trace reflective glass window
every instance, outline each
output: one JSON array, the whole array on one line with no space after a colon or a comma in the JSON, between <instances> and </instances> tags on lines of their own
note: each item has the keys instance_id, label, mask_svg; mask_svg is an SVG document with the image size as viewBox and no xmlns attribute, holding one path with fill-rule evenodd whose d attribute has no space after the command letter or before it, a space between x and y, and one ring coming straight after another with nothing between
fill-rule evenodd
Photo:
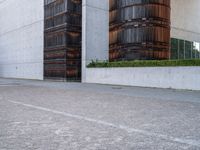
<instances>
[{"instance_id":1,"label":"reflective glass window","mask_svg":"<svg viewBox=\"0 0 200 150\"><path fill-rule=\"evenodd\" d=\"M178 46L179 48L178 43L178 39L172 38L171 41L171 59L178 59Z\"/></svg>"},{"instance_id":2,"label":"reflective glass window","mask_svg":"<svg viewBox=\"0 0 200 150\"><path fill-rule=\"evenodd\" d=\"M191 51L192 47L192 42L188 41L185 41L185 59L191 59L191 53L192 55Z\"/></svg>"},{"instance_id":3,"label":"reflective glass window","mask_svg":"<svg viewBox=\"0 0 200 150\"><path fill-rule=\"evenodd\" d=\"M171 59L200 59L200 44L199 42L189 41L181 39L171 38Z\"/></svg>"},{"instance_id":4,"label":"reflective glass window","mask_svg":"<svg viewBox=\"0 0 200 150\"><path fill-rule=\"evenodd\" d=\"M186 51L184 50L185 48L185 41L183 40L179 40L179 55L178 59L184 59L185 57L184 58L185 54L184 52Z\"/></svg>"}]
</instances>

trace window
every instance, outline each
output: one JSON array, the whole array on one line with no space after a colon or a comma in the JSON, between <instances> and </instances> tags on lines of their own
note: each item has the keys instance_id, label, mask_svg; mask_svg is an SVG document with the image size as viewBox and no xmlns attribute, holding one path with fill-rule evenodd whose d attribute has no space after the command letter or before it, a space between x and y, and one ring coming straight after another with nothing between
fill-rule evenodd
<instances>
[{"instance_id":1,"label":"window","mask_svg":"<svg viewBox=\"0 0 200 150\"><path fill-rule=\"evenodd\" d=\"M171 59L200 59L200 43L196 42L183 40L181 39L171 38Z\"/></svg>"}]
</instances>

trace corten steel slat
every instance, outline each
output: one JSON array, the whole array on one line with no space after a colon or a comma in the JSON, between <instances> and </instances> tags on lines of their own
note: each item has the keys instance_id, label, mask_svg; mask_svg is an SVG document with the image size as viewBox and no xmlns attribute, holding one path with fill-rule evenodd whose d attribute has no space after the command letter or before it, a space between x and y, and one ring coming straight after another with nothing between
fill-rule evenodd
<instances>
[{"instance_id":1,"label":"corten steel slat","mask_svg":"<svg viewBox=\"0 0 200 150\"><path fill-rule=\"evenodd\" d=\"M170 53L170 0L147 0L149 1L143 0L110 0L110 40L109 44L110 50L110 61L123 60L134 60L163 59L169 59Z\"/></svg>"},{"instance_id":2,"label":"corten steel slat","mask_svg":"<svg viewBox=\"0 0 200 150\"><path fill-rule=\"evenodd\" d=\"M82 7L81 0L45 0L45 14L44 37L44 74L45 78L57 79L61 79L69 81L73 80L74 81L81 81L81 17Z\"/></svg>"}]
</instances>

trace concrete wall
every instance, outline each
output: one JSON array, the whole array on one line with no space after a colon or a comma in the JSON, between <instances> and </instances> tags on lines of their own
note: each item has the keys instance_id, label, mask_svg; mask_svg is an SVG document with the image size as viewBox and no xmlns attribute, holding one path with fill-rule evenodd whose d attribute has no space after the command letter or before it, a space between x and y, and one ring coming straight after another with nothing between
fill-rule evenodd
<instances>
[{"instance_id":1,"label":"concrete wall","mask_svg":"<svg viewBox=\"0 0 200 150\"><path fill-rule=\"evenodd\" d=\"M0 3L0 77L16 78L39 79L43 79L43 17L43 0L2 0Z\"/></svg>"},{"instance_id":2,"label":"concrete wall","mask_svg":"<svg viewBox=\"0 0 200 150\"><path fill-rule=\"evenodd\" d=\"M171 24L172 28L171 29L171 37L173 37L186 40L200 42L200 4L200 0L171 0L171 9L172 7L171 14Z\"/></svg>"},{"instance_id":3,"label":"concrete wall","mask_svg":"<svg viewBox=\"0 0 200 150\"><path fill-rule=\"evenodd\" d=\"M150 67L146 68L87 68L86 73L86 82L89 83L96 83L105 84L120 85L135 86L146 87L167 88L179 89L200 90L200 67Z\"/></svg>"},{"instance_id":4,"label":"concrete wall","mask_svg":"<svg viewBox=\"0 0 200 150\"><path fill-rule=\"evenodd\" d=\"M86 65L92 61L93 60L100 60L98 61L108 60L109 50L109 1L107 0L83 0L82 23L82 74L82 80L84 83L86 76L85 78L85 73Z\"/></svg>"}]
</instances>

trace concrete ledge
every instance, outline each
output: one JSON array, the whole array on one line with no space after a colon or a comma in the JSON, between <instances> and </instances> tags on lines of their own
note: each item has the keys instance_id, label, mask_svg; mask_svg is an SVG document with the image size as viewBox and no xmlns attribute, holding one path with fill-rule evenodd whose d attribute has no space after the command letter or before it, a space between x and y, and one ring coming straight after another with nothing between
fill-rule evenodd
<instances>
[{"instance_id":1,"label":"concrete ledge","mask_svg":"<svg viewBox=\"0 0 200 150\"><path fill-rule=\"evenodd\" d=\"M86 71L86 79L82 82L89 83L94 83L107 84L118 85L135 86L145 87L166 88L180 89L195 90L200 90L200 67L145 67L141 67L139 68L87 68Z\"/></svg>"}]
</instances>

